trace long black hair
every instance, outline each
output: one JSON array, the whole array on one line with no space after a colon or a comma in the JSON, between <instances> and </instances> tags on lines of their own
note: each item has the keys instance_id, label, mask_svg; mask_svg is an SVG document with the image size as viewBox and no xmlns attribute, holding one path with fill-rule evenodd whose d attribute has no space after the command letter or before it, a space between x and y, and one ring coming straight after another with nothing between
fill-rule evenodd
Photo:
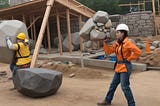
<instances>
[{"instance_id":1,"label":"long black hair","mask_svg":"<svg viewBox=\"0 0 160 106\"><path fill-rule=\"evenodd\" d=\"M128 32L125 30L118 30L122 33L124 33L124 35L122 39L119 39L116 41L120 44L123 42L126 37L128 37Z\"/></svg>"}]
</instances>

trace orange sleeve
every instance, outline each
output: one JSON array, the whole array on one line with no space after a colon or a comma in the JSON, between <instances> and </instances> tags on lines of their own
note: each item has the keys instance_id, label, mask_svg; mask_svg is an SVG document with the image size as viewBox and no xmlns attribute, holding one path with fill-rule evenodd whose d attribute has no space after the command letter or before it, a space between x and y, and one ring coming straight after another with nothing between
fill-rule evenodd
<instances>
[{"instance_id":1,"label":"orange sleeve","mask_svg":"<svg viewBox=\"0 0 160 106\"><path fill-rule=\"evenodd\" d=\"M110 46L109 46L105 43L103 43L103 48L105 52L105 53L110 54L114 53L117 45L116 42L115 43Z\"/></svg>"},{"instance_id":2,"label":"orange sleeve","mask_svg":"<svg viewBox=\"0 0 160 106\"><path fill-rule=\"evenodd\" d=\"M132 53L127 59L129 61L137 59L141 54L142 53L140 49L135 45L131 42L130 41L128 45Z\"/></svg>"}]
</instances>

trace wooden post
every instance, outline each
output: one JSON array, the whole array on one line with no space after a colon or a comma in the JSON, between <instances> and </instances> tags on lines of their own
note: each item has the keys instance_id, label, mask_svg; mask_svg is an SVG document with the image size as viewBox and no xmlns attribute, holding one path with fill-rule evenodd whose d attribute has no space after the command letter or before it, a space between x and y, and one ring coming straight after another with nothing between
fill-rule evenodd
<instances>
[{"instance_id":1,"label":"wooden post","mask_svg":"<svg viewBox=\"0 0 160 106\"><path fill-rule=\"evenodd\" d=\"M152 0L152 8L153 12L154 24L156 36L158 35L157 32L156 17L155 6L155 2L156 1Z\"/></svg>"},{"instance_id":2,"label":"wooden post","mask_svg":"<svg viewBox=\"0 0 160 106\"><path fill-rule=\"evenodd\" d=\"M23 14L22 18L23 16L23 21L26 25L26 20L24 14Z\"/></svg>"},{"instance_id":3,"label":"wooden post","mask_svg":"<svg viewBox=\"0 0 160 106\"><path fill-rule=\"evenodd\" d=\"M12 21L14 18L14 16L12 16Z\"/></svg>"},{"instance_id":4,"label":"wooden post","mask_svg":"<svg viewBox=\"0 0 160 106\"><path fill-rule=\"evenodd\" d=\"M34 41L36 44L37 35L36 30L36 26L34 21L33 27L34 33ZM33 20L35 21L35 16L33 16Z\"/></svg>"},{"instance_id":5,"label":"wooden post","mask_svg":"<svg viewBox=\"0 0 160 106\"><path fill-rule=\"evenodd\" d=\"M158 1L158 16L160 13L160 4L159 0Z\"/></svg>"},{"instance_id":6,"label":"wooden post","mask_svg":"<svg viewBox=\"0 0 160 106\"><path fill-rule=\"evenodd\" d=\"M47 2L47 6L44 16L41 27L38 37L35 47L35 48L32 59L30 68L34 68L35 66L39 51L42 41L44 32L45 32L46 25L48 21L48 18L50 14L51 8L53 5L55 0L48 0Z\"/></svg>"},{"instance_id":7,"label":"wooden post","mask_svg":"<svg viewBox=\"0 0 160 106\"><path fill-rule=\"evenodd\" d=\"M48 45L48 53L51 53L51 41L50 36L50 32L49 21L47 24L47 33Z\"/></svg>"},{"instance_id":8,"label":"wooden post","mask_svg":"<svg viewBox=\"0 0 160 106\"><path fill-rule=\"evenodd\" d=\"M66 11L67 20L67 24L68 38L69 49L70 55L72 53L72 49L71 36L71 31L70 26L71 28L70 23L70 16L69 12L70 12L68 8Z\"/></svg>"},{"instance_id":9,"label":"wooden post","mask_svg":"<svg viewBox=\"0 0 160 106\"><path fill-rule=\"evenodd\" d=\"M32 25L30 29L31 33L31 39L33 39L33 29ZM30 18L30 24L32 24L32 17L30 15L29 20Z\"/></svg>"},{"instance_id":10,"label":"wooden post","mask_svg":"<svg viewBox=\"0 0 160 106\"><path fill-rule=\"evenodd\" d=\"M60 25L60 21L59 14L58 11L56 15L57 25L57 29L58 35L59 45L60 55L64 54L63 53L62 47L62 43L61 39L62 41L61 36Z\"/></svg>"},{"instance_id":11,"label":"wooden post","mask_svg":"<svg viewBox=\"0 0 160 106\"><path fill-rule=\"evenodd\" d=\"M155 10L155 2L156 1L152 0L152 7L154 17L156 13Z\"/></svg>"},{"instance_id":12,"label":"wooden post","mask_svg":"<svg viewBox=\"0 0 160 106\"><path fill-rule=\"evenodd\" d=\"M82 26L82 15L79 15L79 32L81 30ZM83 50L83 39L80 35L80 49L82 53Z\"/></svg>"}]
</instances>

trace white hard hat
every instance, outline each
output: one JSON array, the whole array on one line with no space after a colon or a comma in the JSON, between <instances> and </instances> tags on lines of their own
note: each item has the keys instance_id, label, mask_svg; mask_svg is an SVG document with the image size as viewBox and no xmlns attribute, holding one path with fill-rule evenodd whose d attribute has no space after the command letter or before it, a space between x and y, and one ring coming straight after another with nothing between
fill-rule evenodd
<instances>
[{"instance_id":1,"label":"white hard hat","mask_svg":"<svg viewBox=\"0 0 160 106\"><path fill-rule=\"evenodd\" d=\"M119 24L116 29L116 31L121 30L129 31L129 29L127 25L125 24Z\"/></svg>"}]
</instances>

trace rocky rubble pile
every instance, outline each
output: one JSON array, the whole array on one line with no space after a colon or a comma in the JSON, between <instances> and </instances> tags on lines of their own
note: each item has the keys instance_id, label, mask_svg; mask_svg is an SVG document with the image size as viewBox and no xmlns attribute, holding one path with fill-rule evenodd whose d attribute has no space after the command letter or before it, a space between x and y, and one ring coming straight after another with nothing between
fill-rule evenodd
<instances>
[{"instance_id":1,"label":"rocky rubble pile","mask_svg":"<svg viewBox=\"0 0 160 106\"><path fill-rule=\"evenodd\" d=\"M85 39L86 40L94 40L105 39L103 38L107 37L115 38L115 32L114 28L111 27L113 26L111 20L110 21L109 16L107 12L103 11L98 11L93 15L94 16L89 19L88 20L84 25L81 30L80 29L79 35Z\"/></svg>"},{"instance_id":2,"label":"rocky rubble pile","mask_svg":"<svg viewBox=\"0 0 160 106\"><path fill-rule=\"evenodd\" d=\"M150 38L149 39L150 42L149 43L150 48L151 52L147 53L146 50L146 38L147 37L143 38L137 37L139 38L134 39L136 38L129 39L134 43L142 50L142 54L141 57L136 61L138 62L147 64L149 66L156 66L156 67L160 66L160 42L159 38L156 39L152 37Z\"/></svg>"}]
</instances>

